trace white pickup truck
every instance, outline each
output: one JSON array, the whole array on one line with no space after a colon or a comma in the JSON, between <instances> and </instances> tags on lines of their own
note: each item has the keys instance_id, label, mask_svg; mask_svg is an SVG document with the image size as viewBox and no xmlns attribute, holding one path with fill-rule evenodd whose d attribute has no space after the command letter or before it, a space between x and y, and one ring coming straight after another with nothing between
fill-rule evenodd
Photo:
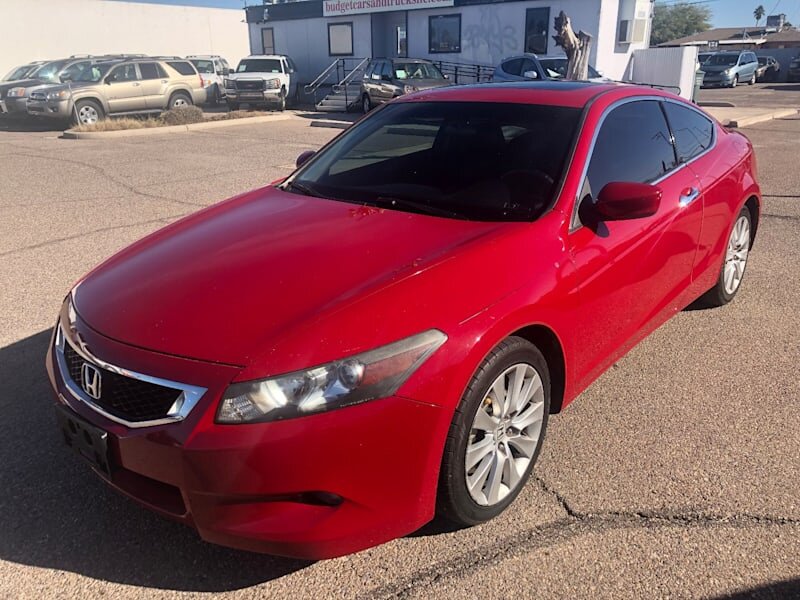
<instances>
[{"instance_id":1,"label":"white pickup truck","mask_svg":"<svg viewBox=\"0 0 800 600\"><path fill-rule=\"evenodd\" d=\"M224 80L225 93L228 106L232 110L236 110L243 104L262 106L284 110L287 104L287 99L295 99L297 94L297 85L296 68L290 57L283 55L253 55L245 58L240 61L235 71L230 73Z\"/></svg>"}]
</instances>

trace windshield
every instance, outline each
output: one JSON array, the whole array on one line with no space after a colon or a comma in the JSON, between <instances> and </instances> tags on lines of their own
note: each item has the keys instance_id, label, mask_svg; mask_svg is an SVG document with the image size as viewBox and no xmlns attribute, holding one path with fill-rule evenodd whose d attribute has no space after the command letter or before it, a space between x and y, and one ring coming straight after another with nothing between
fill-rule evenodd
<instances>
[{"instance_id":1,"label":"windshield","mask_svg":"<svg viewBox=\"0 0 800 600\"><path fill-rule=\"evenodd\" d=\"M761 65L763 65L767 64L767 58L763 57L759 57L758 59L758 63Z\"/></svg>"},{"instance_id":2,"label":"windshield","mask_svg":"<svg viewBox=\"0 0 800 600\"><path fill-rule=\"evenodd\" d=\"M738 60L738 55L734 54L733 55L727 54L715 54L708 59L705 64L713 66L733 66L737 64Z\"/></svg>"},{"instance_id":3,"label":"windshield","mask_svg":"<svg viewBox=\"0 0 800 600\"><path fill-rule=\"evenodd\" d=\"M576 108L519 104L439 101L392 103L348 130L284 184L287 191L388 208L463 219L497 221L530 221L539 217L552 203L566 164L580 113Z\"/></svg>"},{"instance_id":4,"label":"windshield","mask_svg":"<svg viewBox=\"0 0 800 600\"><path fill-rule=\"evenodd\" d=\"M97 83L104 77L115 63L99 63L91 65L85 69L72 80L76 82L86 82Z\"/></svg>"},{"instance_id":5,"label":"windshield","mask_svg":"<svg viewBox=\"0 0 800 600\"><path fill-rule=\"evenodd\" d=\"M540 59L540 63L549 78L556 79L564 78L566 74L568 62L566 58L555 58L553 59ZM602 76L590 65L588 65L588 78L599 78Z\"/></svg>"},{"instance_id":6,"label":"windshield","mask_svg":"<svg viewBox=\"0 0 800 600\"><path fill-rule=\"evenodd\" d=\"M67 60L57 61L44 64L33 73L31 75L38 79L54 83L59 83L60 81L57 76L67 63Z\"/></svg>"},{"instance_id":7,"label":"windshield","mask_svg":"<svg viewBox=\"0 0 800 600\"><path fill-rule=\"evenodd\" d=\"M248 72L263 73L282 73L280 60L276 59L243 59L238 65L236 71L238 73Z\"/></svg>"},{"instance_id":8,"label":"windshield","mask_svg":"<svg viewBox=\"0 0 800 600\"><path fill-rule=\"evenodd\" d=\"M215 70L213 61L211 60L194 59L190 61L196 66L198 73L209 74L215 74Z\"/></svg>"},{"instance_id":9,"label":"windshield","mask_svg":"<svg viewBox=\"0 0 800 600\"><path fill-rule=\"evenodd\" d=\"M24 65L16 68L9 72L1 81L11 81L18 80L24 78L26 74L34 68L30 65Z\"/></svg>"},{"instance_id":10,"label":"windshield","mask_svg":"<svg viewBox=\"0 0 800 600\"><path fill-rule=\"evenodd\" d=\"M445 79L440 71L435 65L428 63L423 63L413 62L411 63L394 63L395 78L400 80L409 79Z\"/></svg>"}]
</instances>

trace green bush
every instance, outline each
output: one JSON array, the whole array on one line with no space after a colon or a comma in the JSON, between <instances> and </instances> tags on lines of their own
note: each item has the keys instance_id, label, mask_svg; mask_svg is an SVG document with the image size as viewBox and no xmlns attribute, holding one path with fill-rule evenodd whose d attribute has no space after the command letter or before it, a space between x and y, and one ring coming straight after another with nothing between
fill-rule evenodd
<instances>
[{"instance_id":1,"label":"green bush","mask_svg":"<svg viewBox=\"0 0 800 600\"><path fill-rule=\"evenodd\" d=\"M169 126L174 125L186 125L194 123L198 123L204 121L204 115L202 110L196 106L188 106L186 107L181 107L169 110L161 114L160 118L164 124Z\"/></svg>"}]
</instances>

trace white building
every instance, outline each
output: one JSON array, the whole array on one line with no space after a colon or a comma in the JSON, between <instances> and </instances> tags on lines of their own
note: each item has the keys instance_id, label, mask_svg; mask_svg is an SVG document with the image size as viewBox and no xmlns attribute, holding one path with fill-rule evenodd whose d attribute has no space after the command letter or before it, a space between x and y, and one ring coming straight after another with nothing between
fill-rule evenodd
<instances>
[{"instance_id":1,"label":"white building","mask_svg":"<svg viewBox=\"0 0 800 600\"><path fill-rule=\"evenodd\" d=\"M101 0L0 0L0 78L15 66L35 60L54 60L77 54L139 53L157 55L220 54L233 64L248 54L247 31L240 9L221 9Z\"/></svg>"},{"instance_id":2,"label":"white building","mask_svg":"<svg viewBox=\"0 0 800 600\"><path fill-rule=\"evenodd\" d=\"M302 0L296 2L247 7L251 53L275 53L290 55L297 65L302 82L310 82L336 59L343 57L408 57L469 64L496 65L502 58L525 52L541 54L563 54L553 40L553 20L562 10L571 18L575 31L583 30L593 36L590 63L611 78L622 79L634 50L649 47L653 0Z\"/></svg>"}]
</instances>

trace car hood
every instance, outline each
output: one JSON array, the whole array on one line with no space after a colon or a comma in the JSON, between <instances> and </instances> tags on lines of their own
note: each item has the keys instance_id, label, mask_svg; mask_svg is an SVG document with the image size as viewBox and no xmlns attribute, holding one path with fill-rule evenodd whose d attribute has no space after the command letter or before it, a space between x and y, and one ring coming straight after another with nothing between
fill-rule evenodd
<instances>
[{"instance_id":1,"label":"car hood","mask_svg":"<svg viewBox=\"0 0 800 600\"><path fill-rule=\"evenodd\" d=\"M4 98L9 90L15 87L30 87L36 85L40 85L44 82L40 81L42 80L30 79L11 81L0 83L0 98Z\"/></svg>"},{"instance_id":2,"label":"car hood","mask_svg":"<svg viewBox=\"0 0 800 600\"><path fill-rule=\"evenodd\" d=\"M117 254L88 274L73 291L76 310L86 323L101 334L132 345L172 355L247 367L265 348L318 320L423 272L459 248L504 228L516 225L447 219L291 194L274 188L264 188L213 206L158 231ZM473 291L474 302L484 302L483 291Z\"/></svg>"}]
</instances>

